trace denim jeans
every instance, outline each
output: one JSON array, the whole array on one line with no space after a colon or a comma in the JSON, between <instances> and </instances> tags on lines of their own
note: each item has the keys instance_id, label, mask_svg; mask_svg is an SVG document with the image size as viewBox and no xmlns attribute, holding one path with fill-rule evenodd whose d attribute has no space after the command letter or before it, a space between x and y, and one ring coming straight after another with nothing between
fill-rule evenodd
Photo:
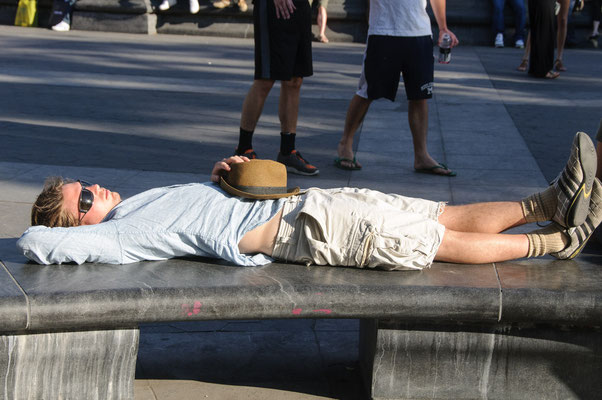
<instances>
[{"instance_id":1,"label":"denim jeans","mask_svg":"<svg viewBox=\"0 0 602 400\"><path fill-rule=\"evenodd\" d=\"M50 26L53 26L63 21L70 25L71 25L71 15L73 7L77 0L54 0L49 23Z\"/></svg>"},{"instance_id":2,"label":"denim jeans","mask_svg":"<svg viewBox=\"0 0 602 400\"><path fill-rule=\"evenodd\" d=\"M520 39L524 40L524 35L526 19L526 16L524 0L508 0L513 9L515 18L515 26L516 30L515 37L515 41ZM507 0L492 0L493 8L493 12L492 21L494 33L503 33L505 29L504 18L504 6Z\"/></svg>"}]
</instances>

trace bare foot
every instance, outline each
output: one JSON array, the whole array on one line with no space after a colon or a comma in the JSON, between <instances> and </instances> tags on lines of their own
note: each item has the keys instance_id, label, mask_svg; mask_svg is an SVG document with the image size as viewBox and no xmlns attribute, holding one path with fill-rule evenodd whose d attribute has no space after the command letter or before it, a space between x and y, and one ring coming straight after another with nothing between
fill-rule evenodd
<instances>
[{"instance_id":1,"label":"bare foot","mask_svg":"<svg viewBox=\"0 0 602 400\"><path fill-rule=\"evenodd\" d=\"M429 157L429 159L422 162L415 161L414 166L416 172L436 175L449 176L456 176L456 172L455 172L448 168L446 164L440 163Z\"/></svg>"},{"instance_id":2,"label":"bare foot","mask_svg":"<svg viewBox=\"0 0 602 400\"><path fill-rule=\"evenodd\" d=\"M329 42L328 38L324 35L320 35L322 36L319 36L318 40L323 43L329 43Z\"/></svg>"},{"instance_id":3,"label":"bare foot","mask_svg":"<svg viewBox=\"0 0 602 400\"><path fill-rule=\"evenodd\" d=\"M355 158L352 148L346 148L343 144L339 143L337 149L337 157L335 160L335 164L340 167L344 169L352 169L357 170L362 168L362 166Z\"/></svg>"},{"instance_id":4,"label":"bare foot","mask_svg":"<svg viewBox=\"0 0 602 400\"><path fill-rule=\"evenodd\" d=\"M554 68L556 71L560 71L564 72L568 70L567 69L564 65L561 59L556 59L554 63Z\"/></svg>"}]
</instances>

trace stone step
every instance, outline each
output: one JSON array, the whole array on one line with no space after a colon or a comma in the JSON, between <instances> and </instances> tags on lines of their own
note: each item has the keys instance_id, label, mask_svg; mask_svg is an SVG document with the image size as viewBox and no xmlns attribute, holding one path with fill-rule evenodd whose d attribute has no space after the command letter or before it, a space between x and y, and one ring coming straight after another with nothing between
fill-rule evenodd
<instances>
[{"instance_id":1,"label":"stone step","mask_svg":"<svg viewBox=\"0 0 602 400\"><path fill-rule=\"evenodd\" d=\"M223 9L215 9L209 0L201 0L199 12L193 16L189 13L187 0L182 0L167 11L158 11L160 0L80 0L75 4L71 29L152 34L178 34L248 38L253 37L252 15L253 5L249 0L249 9L243 13L236 6ZM456 0L447 4L447 24L461 40L462 44L475 45L491 45L493 38L491 27L491 2L482 0ZM330 0L328 10L327 37L334 42L364 42L366 38L367 26L366 16L367 4L366 0ZM585 37L587 30L591 24L591 3L586 1L586 8L581 12L575 13L572 17L579 38ZM0 0L0 24L13 25L18 0ZM52 4L52 0L38 0L38 14L39 26L47 27ZM507 38L514 34L512 10L507 6L506 13ZM317 28L314 17L313 32L317 35ZM436 35L436 23L434 29Z\"/></svg>"}]
</instances>

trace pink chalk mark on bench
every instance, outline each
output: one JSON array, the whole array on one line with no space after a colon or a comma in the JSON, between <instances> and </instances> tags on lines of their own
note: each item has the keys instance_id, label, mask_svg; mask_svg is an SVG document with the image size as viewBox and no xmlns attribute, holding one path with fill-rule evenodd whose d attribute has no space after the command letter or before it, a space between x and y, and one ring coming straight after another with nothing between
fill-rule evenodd
<instances>
[{"instance_id":1,"label":"pink chalk mark on bench","mask_svg":"<svg viewBox=\"0 0 602 400\"><path fill-rule=\"evenodd\" d=\"M302 309L300 308L296 308L292 310L292 313L295 315L300 315L302 311Z\"/></svg>"},{"instance_id":2,"label":"pink chalk mark on bench","mask_svg":"<svg viewBox=\"0 0 602 400\"><path fill-rule=\"evenodd\" d=\"M186 315L191 316L200 313L202 307L202 303L196 300L193 304L192 310L189 304L185 303L184 302L181 306L182 310Z\"/></svg>"},{"instance_id":3,"label":"pink chalk mark on bench","mask_svg":"<svg viewBox=\"0 0 602 400\"><path fill-rule=\"evenodd\" d=\"M332 310L328 309L314 309L316 310L311 310L314 312L327 314L331 314Z\"/></svg>"}]
</instances>

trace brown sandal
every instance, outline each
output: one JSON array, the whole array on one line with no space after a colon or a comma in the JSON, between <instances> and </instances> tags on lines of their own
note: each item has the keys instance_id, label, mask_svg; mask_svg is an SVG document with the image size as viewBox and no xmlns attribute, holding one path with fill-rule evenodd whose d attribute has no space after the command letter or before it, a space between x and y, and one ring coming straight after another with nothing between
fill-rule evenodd
<instances>
[{"instance_id":1,"label":"brown sandal","mask_svg":"<svg viewBox=\"0 0 602 400\"><path fill-rule=\"evenodd\" d=\"M546 79L555 79L559 77L561 73L551 70L549 71L548 71L544 77Z\"/></svg>"},{"instance_id":2,"label":"brown sandal","mask_svg":"<svg viewBox=\"0 0 602 400\"><path fill-rule=\"evenodd\" d=\"M517 68L517 70L523 72L527 70L528 63L528 59L522 59L521 63L520 64Z\"/></svg>"},{"instance_id":3,"label":"brown sandal","mask_svg":"<svg viewBox=\"0 0 602 400\"><path fill-rule=\"evenodd\" d=\"M556 59L554 63L554 68L556 71L560 71L564 72L568 70L566 68L563 64L562 60L560 59Z\"/></svg>"}]
</instances>

